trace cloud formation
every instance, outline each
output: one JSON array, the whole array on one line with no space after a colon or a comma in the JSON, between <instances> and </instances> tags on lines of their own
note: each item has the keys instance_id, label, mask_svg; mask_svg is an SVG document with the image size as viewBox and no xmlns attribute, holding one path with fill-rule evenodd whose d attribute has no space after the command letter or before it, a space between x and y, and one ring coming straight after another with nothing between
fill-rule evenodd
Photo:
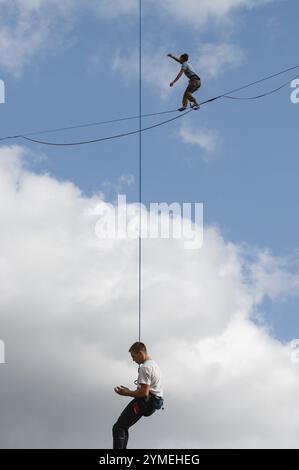
<instances>
[{"instance_id":1,"label":"cloud formation","mask_svg":"<svg viewBox=\"0 0 299 470\"><path fill-rule=\"evenodd\" d=\"M181 23L188 23L196 28L201 28L206 26L210 23L223 24L229 24L232 20L234 14L243 10L249 10L256 7L262 6L274 0L213 0L215 1L204 0L200 1L196 0L189 0L187 8L185 0L166 0L158 5L168 13L166 14ZM153 4L157 4L157 0L151 0Z\"/></svg>"},{"instance_id":2,"label":"cloud formation","mask_svg":"<svg viewBox=\"0 0 299 470\"><path fill-rule=\"evenodd\" d=\"M199 51L196 59L197 61L197 66L205 78L217 78L221 76L227 68L232 68L240 66L244 62L245 54L239 46L229 43L224 43L214 44L208 43L202 45Z\"/></svg>"},{"instance_id":3,"label":"cloud formation","mask_svg":"<svg viewBox=\"0 0 299 470\"><path fill-rule=\"evenodd\" d=\"M57 0L0 0L1 11L0 24L0 67L16 77L20 77L24 69L37 54L56 45L61 35L59 26L63 25L63 32L69 31L69 22L75 6L79 0L68 0L64 3Z\"/></svg>"},{"instance_id":4,"label":"cloud formation","mask_svg":"<svg viewBox=\"0 0 299 470\"><path fill-rule=\"evenodd\" d=\"M138 0L66 0L62 3L58 0L0 0L1 15L0 20L0 66L6 71L16 77L20 77L25 67L39 54L44 51L53 51L64 44L62 40L80 18L80 10L85 10L102 21L106 20L110 21L118 17L129 16L138 18ZM231 21L235 12L246 10L266 4L274 0L215 0L211 2L207 0L189 0L187 9L185 0L166 0L162 2L155 0L149 0L144 5L144 15L149 15L154 11L162 20L171 18L183 25L189 24L197 29L215 23L227 24Z\"/></svg>"},{"instance_id":5,"label":"cloud formation","mask_svg":"<svg viewBox=\"0 0 299 470\"><path fill-rule=\"evenodd\" d=\"M29 169L27 149L19 146L0 147L0 292L1 334L6 350L6 365L0 364L2 417L0 427L1 447L84 447L104 448L111 447L111 427L128 400L114 394L113 387L121 383L132 388L137 371L126 352L138 334L137 315L137 244L135 240L101 241L95 235L99 204L111 207L99 196L88 198L71 182L60 182L48 174L37 174ZM143 246L143 339L164 372L166 408L149 419L142 419L131 431L130 447L156 448L171 447L298 447L299 415L297 404L299 389L299 366L290 360L290 347L271 337L265 325L254 323L252 319L265 295L275 300L281 296L298 295L298 266L294 263L290 271L286 260L276 258L267 251L231 243L225 240L216 226L205 226L203 247L199 250L186 250L181 240L145 240Z\"/></svg>"},{"instance_id":6,"label":"cloud formation","mask_svg":"<svg viewBox=\"0 0 299 470\"><path fill-rule=\"evenodd\" d=\"M213 129L208 128L198 124L194 125L189 122L183 122L180 127L178 134L182 142L190 146L196 147L202 151L200 154L201 158L205 161L209 161L214 154L220 150L221 146L221 137L218 131Z\"/></svg>"},{"instance_id":7,"label":"cloud formation","mask_svg":"<svg viewBox=\"0 0 299 470\"><path fill-rule=\"evenodd\" d=\"M179 71L179 67L173 65L166 55L165 49L157 48L154 50L148 46L145 45L142 56L142 82L158 92L161 100L166 100L173 90L169 85ZM123 51L118 51L114 56L112 63L112 70L118 74L121 74L124 79L127 83L138 80L138 51L134 49L129 52ZM178 88L182 88L181 82Z\"/></svg>"}]
</instances>

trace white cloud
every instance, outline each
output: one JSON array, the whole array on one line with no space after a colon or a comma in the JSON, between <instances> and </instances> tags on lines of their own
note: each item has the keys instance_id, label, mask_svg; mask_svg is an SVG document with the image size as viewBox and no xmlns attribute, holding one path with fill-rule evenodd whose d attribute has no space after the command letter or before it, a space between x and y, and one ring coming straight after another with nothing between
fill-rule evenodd
<instances>
[{"instance_id":1,"label":"white cloud","mask_svg":"<svg viewBox=\"0 0 299 470\"><path fill-rule=\"evenodd\" d=\"M205 79L210 78L217 78L223 74L225 69L233 67L237 67L241 65L244 61L245 57L244 53L240 47L233 44L227 43L222 43L218 44L203 44L198 52L197 59L197 66L200 72Z\"/></svg>"},{"instance_id":2,"label":"white cloud","mask_svg":"<svg viewBox=\"0 0 299 470\"><path fill-rule=\"evenodd\" d=\"M172 18L183 24L190 24L197 28L206 26L209 22L224 23L229 23L233 14L243 9L247 10L264 5L274 0L199 0L188 0L188 3L184 0L165 0L161 2L157 0L149 0L143 3L143 14L147 15L154 10L156 14L156 10L159 15L166 15L167 19ZM126 15L130 14L135 15L137 21L138 15L138 0L102 0L95 5L95 7L100 15L113 18L120 15Z\"/></svg>"},{"instance_id":3,"label":"white cloud","mask_svg":"<svg viewBox=\"0 0 299 470\"><path fill-rule=\"evenodd\" d=\"M117 1L109 0L66 0L62 2L58 0L0 0L1 13L0 22L0 66L16 77L20 77L24 69L36 55L44 51L53 52L66 46L66 41L62 42L66 35L80 19L80 10L85 10L101 19L106 19L129 14L137 14L138 1L134 0Z\"/></svg>"},{"instance_id":4,"label":"white cloud","mask_svg":"<svg viewBox=\"0 0 299 470\"><path fill-rule=\"evenodd\" d=\"M86 10L102 19L113 19L119 16L130 15L138 20L138 0L66 0L62 2L58 0L0 0L1 11L0 24L0 66L5 70L15 76L20 76L25 68L37 54L46 50L54 51L61 48L66 34L80 18L80 10ZM248 9L262 5L273 0L213 0L213 3L209 0L189 0L187 9L185 0L165 0L161 2L154 0L149 0L148 4L144 6L144 15L150 14L154 10L169 22L169 18L179 21L181 25L190 24L195 27L202 27L214 22L226 24L231 18L233 13L242 9ZM161 68L161 82L164 76L164 66ZM152 65L158 64L155 57Z\"/></svg>"},{"instance_id":5,"label":"white cloud","mask_svg":"<svg viewBox=\"0 0 299 470\"><path fill-rule=\"evenodd\" d=\"M285 295L289 295L298 292L298 286L299 278L293 275L294 267L296 268L298 257L294 256L287 256L274 259L271 253L266 249L260 250L255 254L256 260L249 264L250 268L246 274L248 282L253 282L253 289L257 303L263 298L265 292L267 292L267 296L273 300L280 298L284 299Z\"/></svg>"},{"instance_id":6,"label":"white cloud","mask_svg":"<svg viewBox=\"0 0 299 470\"><path fill-rule=\"evenodd\" d=\"M133 185L135 180L133 174L127 173L118 177L116 182L114 183L108 180L104 181L102 185L103 189L103 193L105 194L105 197L110 196L108 195L112 193L114 196L121 193L125 192L125 190Z\"/></svg>"},{"instance_id":7,"label":"white cloud","mask_svg":"<svg viewBox=\"0 0 299 470\"><path fill-rule=\"evenodd\" d=\"M131 186L134 182L134 175L130 174L131 173L128 173L121 175L118 179L119 184L126 186ZM119 189L122 190L122 187Z\"/></svg>"},{"instance_id":8,"label":"white cloud","mask_svg":"<svg viewBox=\"0 0 299 470\"><path fill-rule=\"evenodd\" d=\"M197 0L189 0L187 4L185 0L164 0L163 2L159 2L156 0L150 0L154 5L158 4L161 9L164 9L168 17L172 17L180 23L188 23L196 28L201 28L210 23L227 24L232 21L232 16L237 12L243 9L251 9L269 3L273 0L202 0L200 2Z\"/></svg>"},{"instance_id":9,"label":"white cloud","mask_svg":"<svg viewBox=\"0 0 299 470\"><path fill-rule=\"evenodd\" d=\"M181 138L182 142L188 145L197 147L204 152L200 156L205 160L209 160L214 153L220 150L221 144L221 139L220 135L218 131L214 129L210 129L206 127L183 122L180 127L179 132L179 137Z\"/></svg>"},{"instance_id":10,"label":"white cloud","mask_svg":"<svg viewBox=\"0 0 299 470\"><path fill-rule=\"evenodd\" d=\"M144 48L142 56L142 78L143 84L146 84L157 90L162 100L167 99L173 90L169 85L179 71L179 68L174 66L167 56L167 52L165 49L157 48L153 50L148 46L144 45ZM123 50L116 53L112 62L112 69L117 72L122 74L127 83L138 80L138 49L127 52Z\"/></svg>"},{"instance_id":11,"label":"white cloud","mask_svg":"<svg viewBox=\"0 0 299 470\"><path fill-rule=\"evenodd\" d=\"M130 361L128 347L137 337L137 245L135 241L101 242L95 237L96 207L106 203L97 196L88 199L71 182L59 182L49 175L34 174L25 163L27 152L21 147L0 147L0 288L1 340L5 342L6 364L0 366L2 417L0 425L1 447L111 447L111 426L128 400L114 394L113 387L121 383L132 388L137 371ZM266 329L253 323L251 317L266 294L274 298L281 295L298 294L298 266L293 263L291 272L286 262L278 259L267 252L226 242L217 227L207 226L204 233L204 244L201 250L184 250L181 241L161 240L143 240L143 280L142 337L164 372L166 409L147 419L142 419L132 430L129 446L154 448L173 447L298 447L299 413L297 404L299 389L299 368L290 361L291 349L271 337Z\"/></svg>"},{"instance_id":12,"label":"white cloud","mask_svg":"<svg viewBox=\"0 0 299 470\"><path fill-rule=\"evenodd\" d=\"M17 77L21 75L23 70L38 53L44 50L58 45L63 33L69 30L71 17L79 0L69 0L62 2L58 0L1 0L0 4L2 12L0 19L0 66L8 72Z\"/></svg>"}]
</instances>

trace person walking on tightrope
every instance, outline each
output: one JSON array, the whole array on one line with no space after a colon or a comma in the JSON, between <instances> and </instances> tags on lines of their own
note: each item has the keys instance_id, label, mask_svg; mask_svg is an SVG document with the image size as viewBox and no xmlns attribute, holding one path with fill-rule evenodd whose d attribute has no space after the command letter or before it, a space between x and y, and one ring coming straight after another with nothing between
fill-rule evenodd
<instances>
[{"instance_id":1,"label":"person walking on tightrope","mask_svg":"<svg viewBox=\"0 0 299 470\"><path fill-rule=\"evenodd\" d=\"M123 386L114 387L114 390L117 394L125 396L134 397L122 412L117 421L113 426L112 435L113 433L113 449L126 449L129 437L128 429L138 421L143 416L148 417L163 406L163 395L162 374L160 369L156 362L148 355L145 343L137 342L130 347L129 351L133 360L139 365L137 384L137 389L133 391Z\"/></svg>"},{"instance_id":2,"label":"person walking on tightrope","mask_svg":"<svg viewBox=\"0 0 299 470\"><path fill-rule=\"evenodd\" d=\"M188 62L189 58L188 54L183 54L178 58L171 54L167 56L182 64L181 70L173 82L170 83L170 88L179 80L183 73L188 77L189 83L184 93L182 103L182 107L177 110L184 111L187 107L189 99L190 105L193 109L199 109L200 106L192 94L193 93L200 88L201 84L201 79L195 71L192 65Z\"/></svg>"}]
</instances>

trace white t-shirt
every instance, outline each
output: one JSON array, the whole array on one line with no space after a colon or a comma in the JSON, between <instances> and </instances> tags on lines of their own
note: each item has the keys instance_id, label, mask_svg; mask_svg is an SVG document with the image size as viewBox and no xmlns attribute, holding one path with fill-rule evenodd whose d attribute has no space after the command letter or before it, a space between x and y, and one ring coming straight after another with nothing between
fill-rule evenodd
<instances>
[{"instance_id":1,"label":"white t-shirt","mask_svg":"<svg viewBox=\"0 0 299 470\"><path fill-rule=\"evenodd\" d=\"M163 397L163 392L162 375L161 371L159 367L155 361L150 359L144 362L144 363L140 365L138 379L138 384L145 384L150 385L150 391L151 393L160 397Z\"/></svg>"},{"instance_id":2,"label":"white t-shirt","mask_svg":"<svg viewBox=\"0 0 299 470\"><path fill-rule=\"evenodd\" d=\"M186 62L183 63L181 69L189 79L194 75L196 75L198 78L199 76L195 71L193 67L190 63L186 61Z\"/></svg>"}]
</instances>

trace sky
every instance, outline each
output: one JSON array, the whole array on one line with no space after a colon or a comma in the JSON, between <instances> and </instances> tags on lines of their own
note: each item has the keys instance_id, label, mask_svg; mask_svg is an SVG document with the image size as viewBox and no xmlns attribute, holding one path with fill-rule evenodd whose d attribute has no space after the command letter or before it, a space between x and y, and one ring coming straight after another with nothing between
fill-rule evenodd
<instances>
[{"instance_id":1,"label":"sky","mask_svg":"<svg viewBox=\"0 0 299 470\"><path fill-rule=\"evenodd\" d=\"M152 202L203 202L204 231L202 248L188 251L180 239L143 240L142 338L164 373L166 409L140 421L130 432L130 448L183 448L298 447L298 417L299 365L291 342L299 337L299 267L297 202L298 198L298 105L292 102L290 86L259 100L241 101L220 99L165 125L142 133L142 180L145 214ZM111 448L112 426L129 399L116 395L112 389L121 383L133 388L137 370L127 351L138 335L138 241L134 240L101 240L94 230L104 211L112 215L118 194L125 194L132 212L129 219L136 224L135 204L138 200L138 134L124 138L74 147L49 147L18 139L0 140L0 308L1 316L0 339L5 347L5 364L0 364L1 400L0 447L5 448L78 448ZM0 137L138 115L138 71L138 0L26 0L0 0L0 79L5 83L5 103L0 103ZM201 101L296 65L298 1L292 0L163 0L143 0L142 39L142 111L147 114L179 108L187 81L184 77L172 88L168 87L179 71L179 65L167 57L168 52L177 55L187 52L203 83L196 96ZM100 126L39 135L42 140L61 142L95 139L138 129L138 119ZM275 88L299 75L298 69L239 93L240 97L253 96ZM170 115L142 119L143 126L159 123Z\"/></svg>"}]
</instances>

